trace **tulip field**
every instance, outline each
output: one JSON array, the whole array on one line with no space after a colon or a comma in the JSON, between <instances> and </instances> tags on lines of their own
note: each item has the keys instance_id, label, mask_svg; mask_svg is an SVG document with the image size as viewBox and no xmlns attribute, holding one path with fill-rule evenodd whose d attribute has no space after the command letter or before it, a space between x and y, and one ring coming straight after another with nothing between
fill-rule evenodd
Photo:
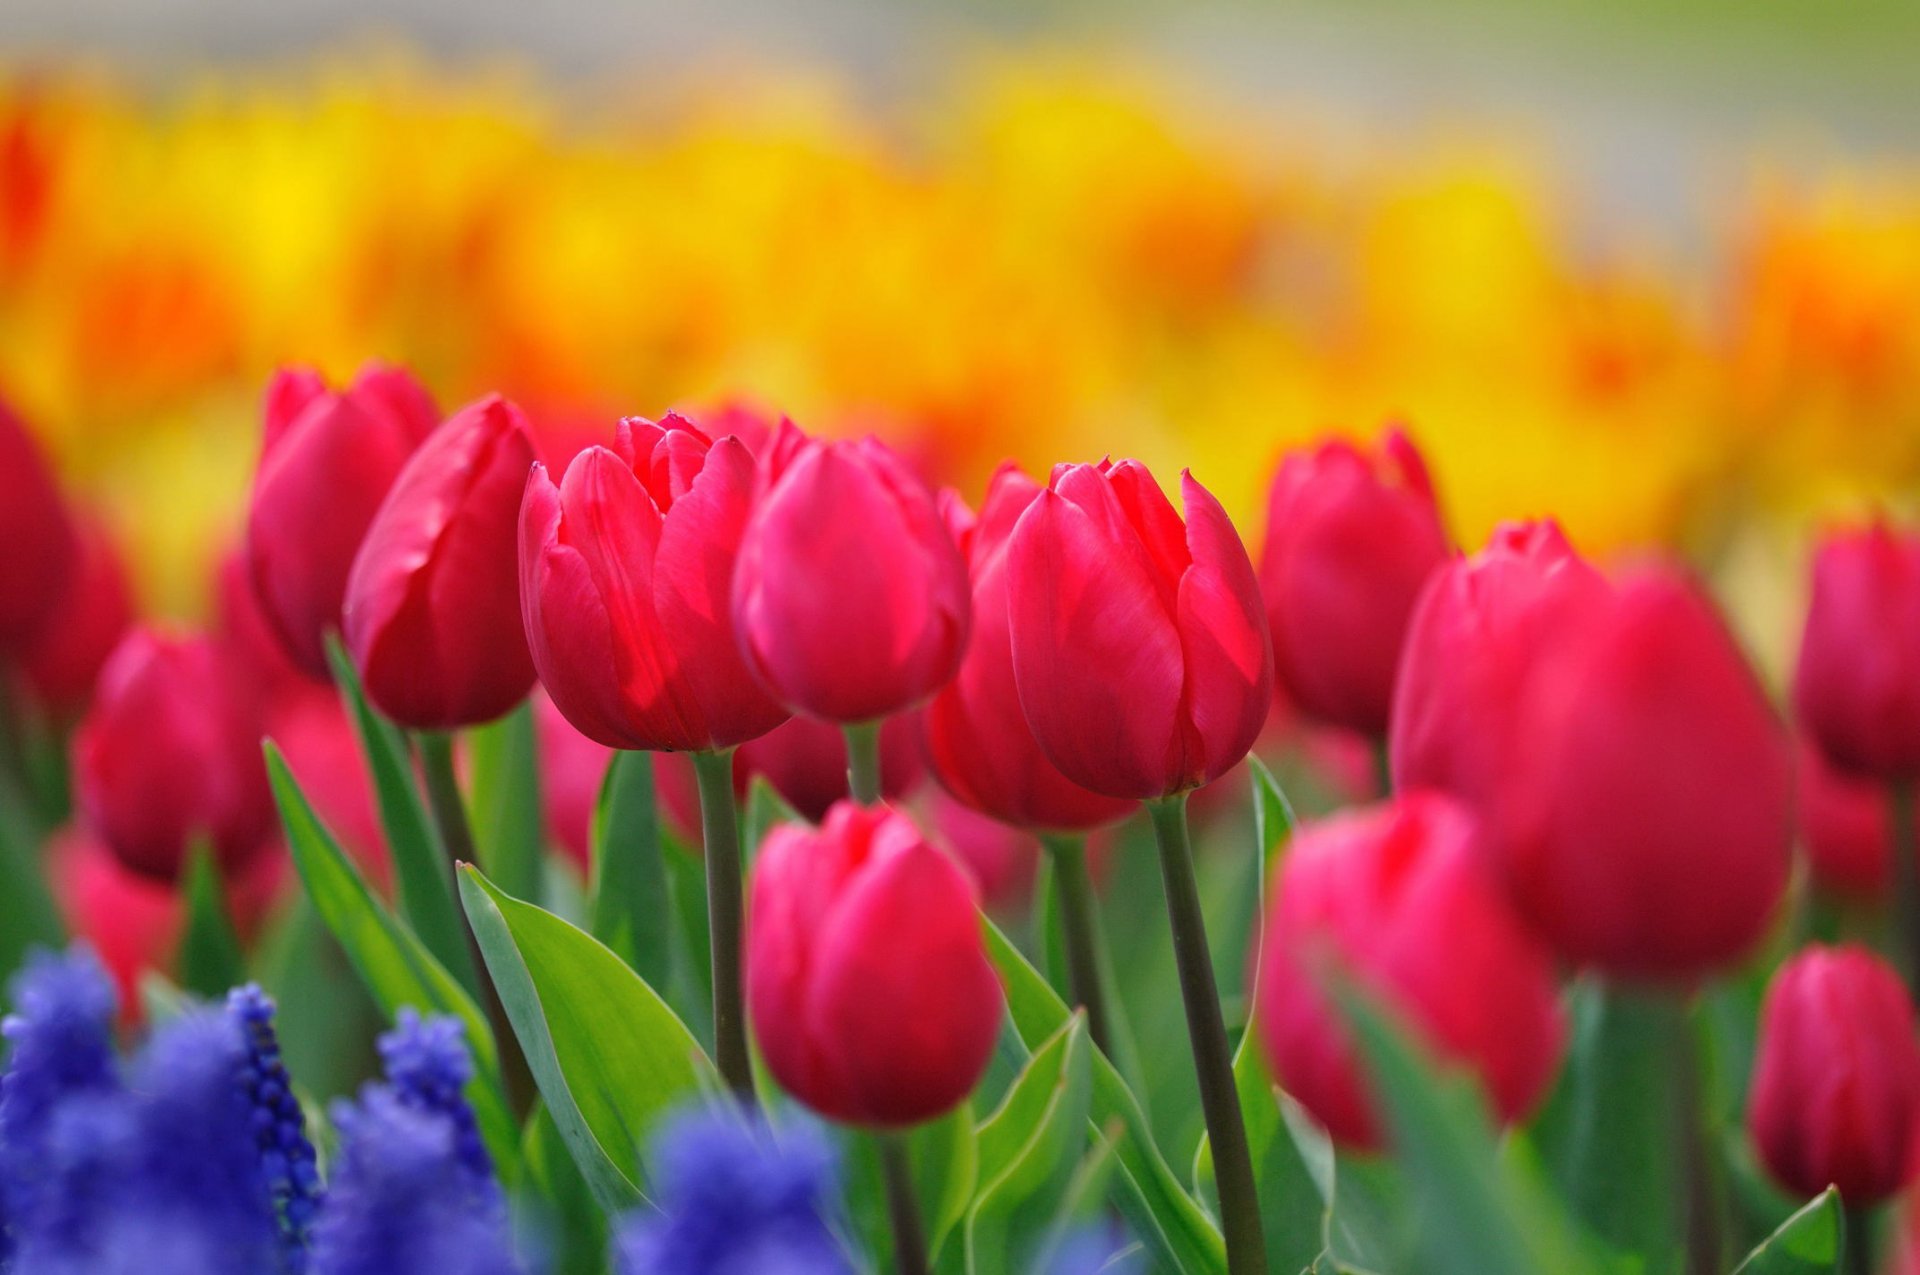
<instances>
[{"instance_id":1,"label":"tulip field","mask_svg":"<svg viewBox=\"0 0 1920 1275\"><path fill-rule=\"evenodd\" d=\"M695 104L627 132L575 133L495 91L402 69L384 90L230 86L165 108L109 81L0 75L0 1083L0 1275L1920 1275L1920 193L1891 173L1751 199L1684 268L1576 251L1521 177L1403 157L1361 177L1209 129L1137 84L1006 66L945 101L945 128L885 134L820 107ZM107 176L140 172L151 195L104 217Z\"/></svg>"}]
</instances>

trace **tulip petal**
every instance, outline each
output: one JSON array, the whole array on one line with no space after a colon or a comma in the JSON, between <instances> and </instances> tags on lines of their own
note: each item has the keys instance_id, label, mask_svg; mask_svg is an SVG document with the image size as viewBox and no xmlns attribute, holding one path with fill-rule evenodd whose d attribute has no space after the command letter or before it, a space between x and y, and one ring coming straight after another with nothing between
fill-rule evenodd
<instances>
[{"instance_id":1,"label":"tulip petal","mask_svg":"<svg viewBox=\"0 0 1920 1275\"><path fill-rule=\"evenodd\" d=\"M1263 604L1248 553L1220 503L1189 475L1182 474L1182 494L1187 517L1185 535L1193 565L1179 581L1178 624L1186 672L1185 707L1191 737L1188 767L1192 783L1204 783L1222 775L1246 755L1264 724L1272 699L1273 663Z\"/></svg>"}]
</instances>

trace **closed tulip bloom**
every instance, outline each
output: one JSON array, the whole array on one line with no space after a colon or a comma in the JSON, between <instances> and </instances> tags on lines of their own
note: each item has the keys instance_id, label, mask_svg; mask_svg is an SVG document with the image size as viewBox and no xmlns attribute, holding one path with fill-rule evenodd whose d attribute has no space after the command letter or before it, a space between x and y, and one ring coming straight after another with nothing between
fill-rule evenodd
<instances>
[{"instance_id":1,"label":"closed tulip bloom","mask_svg":"<svg viewBox=\"0 0 1920 1275\"><path fill-rule=\"evenodd\" d=\"M262 453L250 500L246 540L248 574L267 619L292 660L312 678L328 678L324 634L339 628L349 570L373 517L410 455L440 422L438 410L425 389L405 370L369 363L346 389L334 391L308 369L286 369L276 374L266 396Z\"/></svg>"},{"instance_id":2,"label":"closed tulip bloom","mask_svg":"<svg viewBox=\"0 0 1920 1275\"><path fill-rule=\"evenodd\" d=\"M831 811L821 829L784 825L769 835L753 867L746 956L748 1012L768 1068L785 1089L810 1108L840 1122L879 1128L903 1128L937 1117L967 1098L983 1075L1000 1029L1005 1000L984 950L973 892L963 870L925 840L906 816L845 801Z\"/></svg>"},{"instance_id":3,"label":"closed tulip bloom","mask_svg":"<svg viewBox=\"0 0 1920 1275\"><path fill-rule=\"evenodd\" d=\"M867 722L895 714L925 699L952 678L966 647L970 607L966 567L924 486L889 448L874 438L851 442L798 441L790 428L770 445L765 487L746 530L733 583L733 618L746 662L773 696L799 713L838 723Z\"/></svg>"},{"instance_id":4,"label":"closed tulip bloom","mask_svg":"<svg viewBox=\"0 0 1920 1275\"><path fill-rule=\"evenodd\" d=\"M236 872L267 844L275 829L275 815L260 749L261 725L250 700L223 659L220 646L206 637L173 637L138 628L123 640L103 669L94 700L73 741L77 803L89 823L129 868L160 880L176 879L192 844L204 838L224 869Z\"/></svg>"},{"instance_id":5,"label":"closed tulip bloom","mask_svg":"<svg viewBox=\"0 0 1920 1275\"><path fill-rule=\"evenodd\" d=\"M15 655L28 644L58 607L78 552L74 528L47 459L24 423L0 401L0 541L7 549L0 557L0 659Z\"/></svg>"},{"instance_id":6,"label":"closed tulip bloom","mask_svg":"<svg viewBox=\"0 0 1920 1275\"><path fill-rule=\"evenodd\" d=\"M1339 439L1287 455L1276 474L1269 497L1267 534L1260 564L1260 580L1272 636L1276 674L1295 704L1314 717L1376 737L1386 733L1401 648L1415 602L1427 577L1447 559L1448 542L1425 464L1403 431L1394 428L1371 450Z\"/></svg>"},{"instance_id":7,"label":"closed tulip bloom","mask_svg":"<svg viewBox=\"0 0 1920 1275\"><path fill-rule=\"evenodd\" d=\"M1509 769L1504 751L1527 743L1515 737L1514 722L1537 657L1606 600L1609 585L1573 548L1551 520L1500 525L1480 553L1450 561L1430 578L1411 620L1400 666L1389 738L1392 777L1396 789L1433 788L1476 802L1492 797Z\"/></svg>"},{"instance_id":8,"label":"closed tulip bloom","mask_svg":"<svg viewBox=\"0 0 1920 1275\"><path fill-rule=\"evenodd\" d=\"M788 715L750 675L735 638L729 589L753 500L755 460L738 438L714 439L676 415L657 423L637 419L620 422L613 449L593 446L574 459L559 485L538 465L528 480L520 518L521 595L526 635L542 682L562 714L589 738L613 748L686 751L726 749L763 734Z\"/></svg>"},{"instance_id":9,"label":"closed tulip bloom","mask_svg":"<svg viewBox=\"0 0 1920 1275\"><path fill-rule=\"evenodd\" d=\"M994 475L977 521L968 516L956 494L947 493L948 525L961 528L958 537L972 580L973 629L956 677L931 700L919 718L924 751L936 779L960 801L1002 822L1027 829L1065 830L1089 828L1125 817L1133 807L1132 801L1092 792L1067 778L1047 759L1026 720L1015 677L1008 608L1007 546L1018 519L1044 488L1010 465Z\"/></svg>"},{"instance_id":10,"label":"closed tulip bloom","mask_svg":"<svg viewBox=\"0 0 1920 1275\"><path fill-rule=\"evenodd\" d=\"M1613 599L1574 634L1562 634L1531 679L1517 727L1511 767L1494 807L1499 812L1498 845L1511 887L1523 910L1565 957L1617 978L1682 983L1714 972L1744 956L1767 930L1787 882L1791 847L1793 782L1790 741L1741 653L1709 602L1677 570L1654 566L1619 581Z\"/></svg>"},{"instance_id":11,"label":"closed tulip bloom","mask_svg":"<svg viewBox=\"0 0 1920 1275\"><path fill-rule=\"evenodd\" d=\"M1794 956L1775 973L1763 1006L1746 1119L1761 1159L1778 1182L1800 1196L1813 1196L1833 1184L1850 1207L1866 1207L1899 1191L1912 1174L1916 1130L1920 1128L1920 1043L1916 1043L1914 1014L1905 988L1895 971L1865 949L1850 945L1836 948L1811 947Z\"/></svg>"},{"instance_id":12,"label":"closed tulip bloom","mask_svg":"<svg viewBox=\"0 0 1920 1275\"><path fill-rule=\"evenodd\" d=\"M1812 880L1818 889L1839 897L1871 902L1886 899L1893 886L1894 842L1888 796L1882 784L1836 768L1815 747L1803 746L1799 751L1797 808L1802 844Z\"/></svg>"},{"instance_id":13,"label":"closed tulip bloom","mask_svg":"<svg viewBox=\"0 0 1920 1275\"><path fill-rule=\"evenodd\" d=\"M519 506L535 457L525 419L514 405L492 395L459 411L428 438L403 468L370 524L349 576L344 613L346 644L371 699L393 721L412 729L443 730L472 725L498 718L525 697L535 679L521 616L516 550Z\"/></svg>"},{"instance_id":14,"label":"closed tulip bloom","mask_svg":"<svg viewBox=\"0 0 1920 1275\"><path fill-rule=\"evenodd\" d=\"M1478 840L1478 827L1466 808L1437 793L1411 793L1382 806L1344 813L1301 829L1273 881L1274 900L1257 953L1255 1027L1279 1080L1342 1145L1367 1150L1380 1146L1379 1117L1365 1072L1335 996L1341 978L1390 1009L1440 1059L1477 1075L1502 1121L1518 1121L1537 1107L1557 1070L1566 1036L1549 953L1513 912Z\"/></svg>"},{"instance_id":15,"label":"closed tulip bloom","mask_svg":"<svg viewBox=\"0 0 1920 1275\"><path fill-rule=\"evenodd\" d=\"M1014 673L1024 714L1042 752L1069 780L1102 795L1146 801L1194 788L1224 773L1245 755L1262 727L1273 692L1273 663L1257 581L1244 546L1217 500L1187 474L1182 475L1185 524L1144 466L1130 460L1056 467L1049 489L1039 494L1020 517L1007 551L1008 611Z\"/></svg>"},{"instance_id":16,"label":"closed tulip bloom","mask_svg":"<svg viewBox=\"0 0 1920 1275\"><path fill-rule=\"evenodd\" d=\"M107 530L96 522L84 521L78 524L79 552L72 575L58 603L20 655L20 669L36 701L63 719L79 712L90 699L99 671L134 620L134 599L123 559Z\"/></svg>"},{"instance_id":17,"label":"closed tulip bloom","mask_svg":"<svg viewBox=\"0 0 1920 1275\"><path fill-rule=\"evenodd\" d=\"M1920 776L1920 531L1897 531L1881 521L1864 529L1832 535L1821 545L1814 562L1811 594L1794 687L1795 708L1803 727L1832 761L1844 768L1886 780L1909 780Z\"/></svg>"}]
</instances>

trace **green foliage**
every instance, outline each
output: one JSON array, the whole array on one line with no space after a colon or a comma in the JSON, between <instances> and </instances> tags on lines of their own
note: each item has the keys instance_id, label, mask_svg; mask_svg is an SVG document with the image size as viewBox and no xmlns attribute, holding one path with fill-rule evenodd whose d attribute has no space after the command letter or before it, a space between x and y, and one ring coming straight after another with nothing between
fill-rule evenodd
<instances>
[{"instance_id":1,"label":"green foliage","mask_svg":"<svg viewBox=\"0 0 1920 1275\"><path fill-rule=\"evenodd\" d=\"M1784 1221L1778 1229L1746 1258L1737 1269L1738 1275L1836 1275L1846 1254L1847 1237L1840 1200L1836 1189L1830 1188Z\"/></svg>"},{"instance_id":2,"label":"green foliage","mask_svg":"<svg viewBox=\"0 0 1920 1275\"><path fill-rule=\"evenodd\" d=\"M662 864L654 771L650 754L619 750L606 771L592 826L592 865L589 912L591 932L651 986L666 987L671 969L671 908Z\"/></svg>"},{"instance_id":3,"label":"green foliage","mask_svg":"<svg viewBox=\"0 0 1920 1275\"><path fill-rule=\"evenodd\" d=\"M198 843L190 850L184 881L186 921L178 947L176 965L182 987L188 991L210 999L223 997L227 989L247 981L246 959L232 920L220 871L208 847Z\"/></svg>"},{"instance_id":4,"label":"green foliage","mask_svg":"<svg viewBox=\"0 0 1920 1275\"><path fill-rule=\"evenodd\" d=\"M471 818L480 866L507 891L521 898L541 899L545 827L538 746L532 703L530 699L500 719L466 733L471 772Z\"/></svg>"}]
</instances>

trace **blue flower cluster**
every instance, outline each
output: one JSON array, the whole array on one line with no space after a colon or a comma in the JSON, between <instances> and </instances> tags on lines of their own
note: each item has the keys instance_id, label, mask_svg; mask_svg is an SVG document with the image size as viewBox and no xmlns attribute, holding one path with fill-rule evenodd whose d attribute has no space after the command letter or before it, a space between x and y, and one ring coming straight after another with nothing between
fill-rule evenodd
<instances>
[{"instance_id":1,"label":"blue flower cluster","mask_svg":"<svg viewBox=\"0 0 1920 1275\"><path fill-rule=\"evenodd\" d=\"M249 985L232 990L227 1001L228 1014L242 1030L248 1053L241 1073L241 1085L251 1110L251 1127L260 1160L260 1171L280 1227L284 1260L290 1275L299 1275L305 1268L306 1253L320 1196L320 1180L315 1152L306 1132L305 1118L282 1059L273 1023L274 1004L257 986Z\"/></svg>"}]
</instances>

